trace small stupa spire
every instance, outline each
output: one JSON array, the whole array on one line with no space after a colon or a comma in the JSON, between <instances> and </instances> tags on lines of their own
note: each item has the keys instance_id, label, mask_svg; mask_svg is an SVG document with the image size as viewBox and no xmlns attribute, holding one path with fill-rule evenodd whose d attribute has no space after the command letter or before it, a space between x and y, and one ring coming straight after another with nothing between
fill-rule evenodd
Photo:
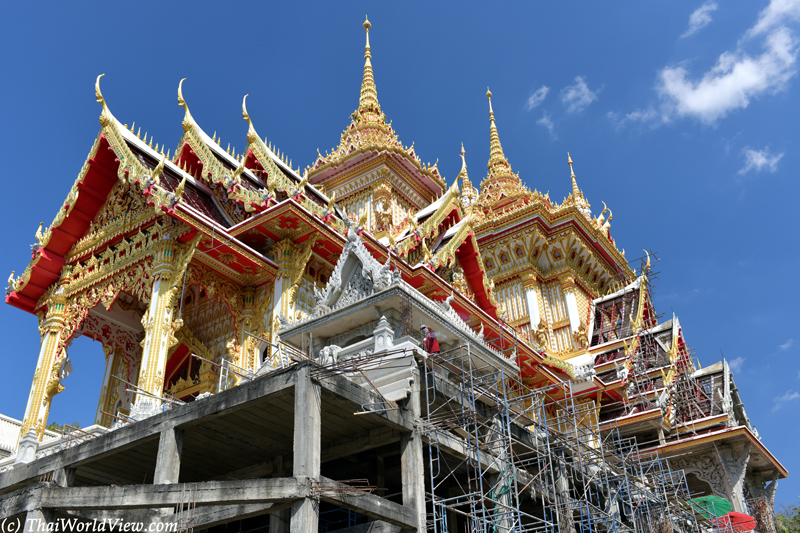
<instances>
[{"instance_id":1,"label":"small stupa spire","mask_svg":"<svg viewBox=\"0 0 800 533\"><path fill-rule=\"evenodd\" d=\"M371 53L369 39L369 31L372 25L366 17L363 26L366 32L365 62L359 102L359 106L358 111L363 114L375 114L380 117L380 107L378 102L377 93L371 61Z\"/></svg>"},{"instance_id":2,"label":"small stupa spire","mask_svg":"<svg viewBox=\"0 0 800 533\"><path fill-rule=\"evenodd\" d=\"M467 165L465 159L465 149L462 141L461 151L460 153L462 160L462 168L456 180L457 183L460 178L462 180L461 191L461 200L462 206L466 209L470 209L472 205L475 201L478 195L478 193L472 185L467 173Z\"/></svg>"},{"instance_id":3,"label":"small stupa spire","mask_svg":"<svg viewBox=\"0 0 800 533\"><path fill-rule=\"evenodd\" d=\"M492 94L487 86L487 91L486 96L489 102L490 118L490 159L487 167L492 175L496 176L512 174L510 165L504 154L497 129L491 101Z\"/></svg>"},{"instance_id":4,"label":"small stupa spire","mask_svg":"<svg viewBox=\"0 0 800 533\"><path fill-rule=\"evenodd\" d=\"M464 146L462 141L461 146L461 150L460 154L462 161L462 167L457 178L458 179L463 179L462 189L467 186L471 186L468 175L467 171L467 167L465 159L465 151Z\"/></svg>"},{"instance_id":5,"label":"small stupa spire","mask_svg":"<svg viewBox=\"0 0 800 533\"><path fill-rule=\"evenodd\" d=\"M577 185L576 179L572 165L574 164L568 151L568 164L570 168L571 177L572 183L572 192L574 197L576 198L580 195L580 191Z\"/></svg>"},{"instance_id":6,"label":"small stupa spire","mask_svg":"<svg viewBox=\"0 0 800 533\"><path fill-rule=\"evenodd\" d=\"M577 184L576 178L573 167L573 162L568 151L568 164L570 168L570 172L572 184L572 192L568 198L587 218L591 220L591 214L590 205L579 188Z\"/></svg>"}]
</instances>

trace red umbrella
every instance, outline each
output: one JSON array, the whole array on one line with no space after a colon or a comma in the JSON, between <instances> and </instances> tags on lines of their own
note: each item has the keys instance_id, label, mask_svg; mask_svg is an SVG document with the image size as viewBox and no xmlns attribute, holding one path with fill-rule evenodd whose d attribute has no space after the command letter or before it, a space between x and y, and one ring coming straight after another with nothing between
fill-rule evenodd
<instances>
[{"instance_id":1,"label":"red umbrella","mask_svg":"<svg viewBox=\"0 0 800 533\"><path fill-rule=\"evenodd\" d=\"M715 525L722 529L732 529L734 532L739 533L750 531L756 528L757 522L755 518L747 514L736 512L729 512L723 516L711 520Z\"/></svg>"}]
</instances>

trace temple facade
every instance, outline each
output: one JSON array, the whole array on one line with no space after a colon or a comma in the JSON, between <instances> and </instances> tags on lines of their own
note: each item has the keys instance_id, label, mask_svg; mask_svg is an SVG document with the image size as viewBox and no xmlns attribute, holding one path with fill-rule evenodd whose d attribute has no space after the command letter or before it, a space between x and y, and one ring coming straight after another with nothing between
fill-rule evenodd
<instances>
[{"instance_id":1,"label":"temple facade","mask_svg":"<svg viewBox=\"0 0 800 533\"><path fill-rule=\"evenodd\" d=\"M501 531L534 531L523 524L549 524L563 531L586 530L595 515L637 531L635 495L628 474L607 475L593 497L589 472L611 472L614 467L587 459L605 446L611 454L637 458L636 468L675 472L674 491L687 499L714 495L729 502L732 510L756 517L760 532L772 531L768 513L778 480L788 474L751 426L727 362L700 369L693 359L677 316L661 318L649 296L654 274L650 253L631 262L611 235L612 209L593 207L581 191L569 154L564 178L570 194L560 203L524 184L504 152L488 91L490 157L486 176L469 175L464 147L460 174L449 180L402 142L379 105L366 20L365 62L358 105L336 146L301 169L257 130L242 101L246 147L239 152L224 147L194 120L180 82L177 102L184 110L183 133L173 152L115 118L96 80L101 127L83 167L50 226L38 228L31 261L21 274L9 276L6 303L38 316L41 345L24 416L8 459L0 462L0 491L19 488L15 465L41 460L44 438L53 454L53 435L45 435L51 404L69 383L69 345L81 334L102 343L106 363L91 438L103 438L205 400L293 371L350 380L379 398L360 407L372 417L399 407L418 410L419 453L428 456L435 442L461 438L476 454L485 453L514 467L487 474L486 488L458 492L458 482L438 484L431 472L445 464L403 453L403 461L418 461L425 496L413 495L404 469L402 505L416 509L415 528L466 532L467 524L492 523ZM457 415L438 420L431 390L445 396L468 381L474 413L511 404L505 415L491 415L483 430ZM522 440L532 447L542 427L575 440L535 464L514 462ZM76 486L112 482L77 468L68 484ZM392 488L391 476L370 462L369 481L377 487ZM439 353L424 351L420 325L435 332ZM508 433L505 450L485 440L502 422ZM295 502L290 517L275 511L270 528L295 527ZM205 479L200 469L162 482ZM557 463L556 456L570 466L537 478ZM478 508L495 508L494 516L479 518ZM464 495L480 493L489 498L477 504ZM630 503L611 504L623 492Z\"/></svg>"}]
</instances>

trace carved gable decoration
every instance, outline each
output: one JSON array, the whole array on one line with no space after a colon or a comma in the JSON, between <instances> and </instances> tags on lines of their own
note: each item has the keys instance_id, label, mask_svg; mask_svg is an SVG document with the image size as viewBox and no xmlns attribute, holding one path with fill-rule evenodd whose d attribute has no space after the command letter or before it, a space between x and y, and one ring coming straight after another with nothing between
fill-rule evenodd
<instances>
[{"instance_id":1,"label":"carved gable decoration","mask_svg":"<svg viewBox=\"0 0 800 533\"><path fill-rule=\"evenodd\" d=\"M321 290L315 287L315 299L316 303L315 316L319 316L361 300L386 289L400 280L400 274L398 270L392 271L389 256L386 263L382 264L373 257L364 245L353 223L349 228L347 234L348 240L325 289Z\"/></svg>"}]
</instances>

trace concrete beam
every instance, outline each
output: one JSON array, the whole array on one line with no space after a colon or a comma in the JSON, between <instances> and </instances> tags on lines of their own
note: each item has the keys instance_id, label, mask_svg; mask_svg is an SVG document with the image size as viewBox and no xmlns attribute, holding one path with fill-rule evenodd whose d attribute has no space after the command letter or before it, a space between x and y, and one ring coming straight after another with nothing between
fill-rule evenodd
<instances>
[{"instance_id":1,"label":"concrete beam","mask_svg":"<svg viewBox=\"0 0 800 533\"><path fill-rule=\"evenodd\" d=\"M297 365L268 375L207 398L184 405L108 433L104 435L25 465L16 465L13 470L0 474L0 494L9 492L31 483L39 476L53 471L58 468L78 466L122 451L159 437L162 430L178 427L186 427L202 422L207 418L241 409L253 402L294 386L295 373L309 363Z\"/></svg>"},{"instance_id":2,"label":"concrete beam","mask_svg":"<svg viewBox=\"0 0 800 533\"><path fill-rule=\"evenodd\" d=\"M271 513L281 509L287 509L292 505L288 503L278 504L247 504L212 506L198 508L182 514L176 514L165 517L160 521L164 524L178 524L176 530L165 527L160 530L165 531L187 531L205 529L235 521Z\"/></svg>"},{"instance_id":3,"label":"concrete beam","mask_svg":"<svg viewBox=\"0 0 800 533\"><path fill-rule=\"evenodd\" d=\"M373 404L381 402L381 398L375 393L364 388L343 376L331 375L319 378L319 383L322 388L334 394L333 402L338 403L353 413L359 412L362 405ZM362 415L370 419L383 419L383 422L401 431L407 432L414 430L414 420L410 413L400 409Z\"/></svg>"},{"instance_id":4,"label":"concrete beam","mask_svg":"<svg viewBox=\"0 0 800 533\"><path fill-rule=\"evenodd\" d=\"M319 480L326 487L318 492L319 500L355 511L360 514L408 529L424 532L424 520L422 529L418 529L419 519L417 511L409 506L399 504L369 493L355 495L353 487L323 477ZM423 504L422 511L424 519L425 508Z\"/></svg>"},{"instance_id":5,"label":"concrete beam","mask_svg":"<svg viewBox=\"0 0 800 533\"><path fill-rule=\"evenodd\" d=\"M76 487L64 488L42 483L27 487L5 497L0 505L0 517L6 517L37 509L113 509L166 508L181 504L193 504L197 506L216 505L229 505L251 503L282 503L311 497L310 482L307 478L274 478L264 479L169 484L165 485L143 485Z\"/></svg>"},{"instance_id":6,"label":"concrete beam","mask_svg":"<svg viewBox=\"0 0 800 533\"><path fill-rule=\"evenodd\" d=\"M398 533L403 530L398 526L378 520L368 523L331 531L328 533Z\"/></svg>"},{"instance_id":7,"label":"concrete beam","mask_svg":"<svg viewBox=\"0 0 800 533\"><path fill-rule=\"evenodd\" d=\"M382 446L399 442L402 434L401 432L390 427L379 427L370 430L350 439L341 439L328 444L321 450L321 464L345 457L350 456ZM291 470L293 466L293 459L280 456L272 460L266 461L217 476L214 480L244 479L260 477L280 476L282 469Z\"/></svg>"}]
</instances>

